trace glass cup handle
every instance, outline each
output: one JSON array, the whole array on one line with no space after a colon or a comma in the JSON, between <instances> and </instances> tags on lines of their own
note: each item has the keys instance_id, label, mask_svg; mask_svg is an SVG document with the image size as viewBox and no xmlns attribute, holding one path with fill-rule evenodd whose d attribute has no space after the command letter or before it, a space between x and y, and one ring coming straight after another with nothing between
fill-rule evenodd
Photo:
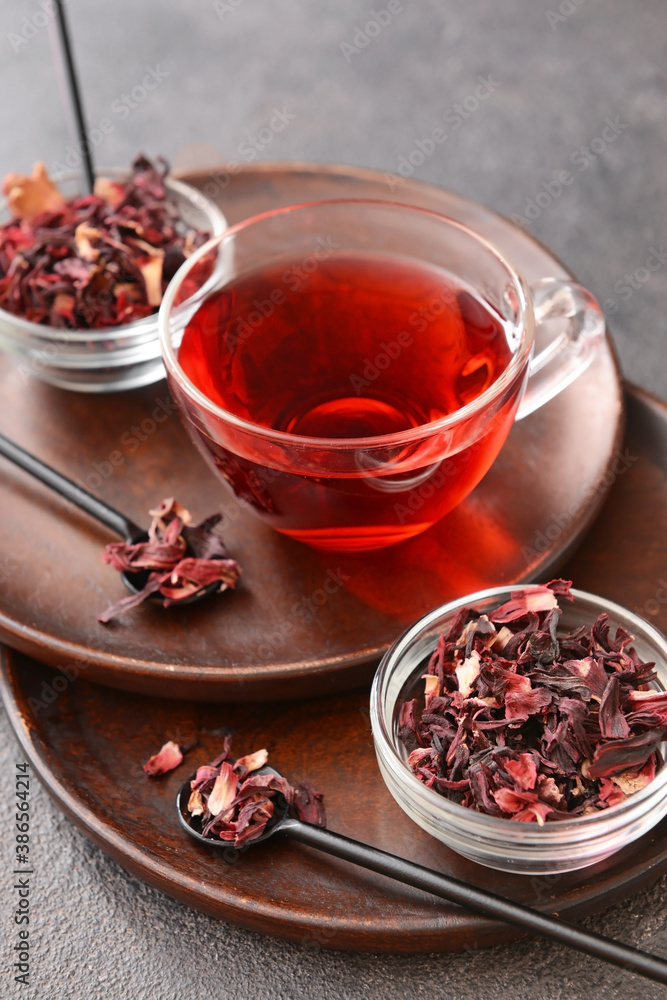
<instances>
[{"instance_id":1,"label":"glass cup handle","mask_svg":"<svg viewBox=\"0 0 667 1000\"><path fill-rule=\"evenodd\" d=\"M530 287L537 330L544 324L554 325L557 331L550 343L530 360L525 391L515 419L521 419L533 412L556 395L586 370L604 341L605 333L605 319L599 304L592 294L580 285L569 280L545 279Z\"/></svg>"}]
</instances>

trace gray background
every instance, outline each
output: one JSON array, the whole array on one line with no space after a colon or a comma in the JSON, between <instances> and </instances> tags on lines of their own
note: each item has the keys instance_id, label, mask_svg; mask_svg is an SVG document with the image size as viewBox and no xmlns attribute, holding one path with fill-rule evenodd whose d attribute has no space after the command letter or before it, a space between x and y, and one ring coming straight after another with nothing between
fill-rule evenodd
<instances>
[{"instance_id":1,"label":"gray background","mask_svg":"<svg viewBox=\"0 0 667 1000\"><path fill-rule=\"evenodd\" d=\"M666 239L667 86L664 69L664 35L667 13L661 0L628 3L623 0L403 0L390 22L362 48L359 30L387 4L341 0L200 0L70 0L68 5L91 129L110 121L95 154L98 164L126 165L140 148L150 155L164 154L175 165L251 162L250 138L268 125L277 107L291 120L255 153L257 159L331 161L370 166L395 174L437 127L448 137L415 167L411 176L438 184L511 215L533 214L530 227L603 302L626 377L667 399L664 358L666 269L638 273L635 290L626 281ZM40 874L31 937L35 945L31 988L14 986L6 962L12 933L10 874L0 904L0 997L85 1000L128 998L390 998L399 997L574 1000L593 994L626 998L667 996L667 991L551 945L527 940L487 952L411 958L363 956L321 952L268 940L191 912L130 877L93 847L60 815L43 791L33 786L34 839ZM2 90L0 172L29 171L35 158L56 166L67 162L70 137L54 76L46 16L37 2L5 2L0 10L0 39ZM586 921L589 926L667 956L663 879L649 891ZM13 764L21 755L2 718L2 830L9 831ZM472 107L480 76L492 80L492 93L456 127L456 104ZM572 180L549 202L544 191L564 169ZM135 90L150 69L160 81L152 91ZM9 873L9 836L6 832L4 866Z\"/></svg>"}]
</instances>

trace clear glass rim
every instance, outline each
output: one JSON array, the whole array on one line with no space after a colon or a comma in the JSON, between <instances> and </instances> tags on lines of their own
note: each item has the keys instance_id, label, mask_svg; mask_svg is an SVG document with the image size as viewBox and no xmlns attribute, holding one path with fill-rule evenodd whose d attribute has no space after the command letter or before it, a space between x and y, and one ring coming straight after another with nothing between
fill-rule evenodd
<instances>
[{"instance_id":1,"label":"clear glass rim","mask_svg":"<svg viewBox=\"0 0 667 1000\"><path fill-rule=\"evenodd\" d=\"M447 603L426 614L399 636L384 656L374 677L370 697L371 728L376 746L382 754L384 763L391 768L399 782L433 816L444 813L456 825L472 826L505 842L512 831L516 835L517 822L472 810L451 801L428 787L414 776L396 750L390 728L392 720L385 719L383 704L383 692L396 663L417 638L428 630L444 615L491 598L507 598L511 593L536 589L543 584L522 584L485 589ZM523 846L531 843L544 846L551 839L561 839L563 834L569 832L583 834L606 820L621 822L627 811L637 811L644 803L667 785L667 763L649 784L631 795L623 802L596 813L546 824L534 830L521 829ZM637 640L639 633L654 644L667 663L667 639L651 624L621 605L585 591L572 588L571 593L575 600L581 599L625 623ZM528 828L532 824L519 824Z\"/></svg>"},{"instance_id":2,"label":"clear glass rim","mask_svg":"<svg viewBox=\"0 0 667 1000\"><path fill-rule=\"evenodd\" d=\"M305 202L266 211L237 223L204 244L183 263L168 286L158 313L158 330L166 370L177 382L186 395L209 413L235 428L277 444L292 447L313 447L337 452L402 445L449 430L479 413L501 396L517 376L526 362L532 348L534 333L534 320L530 296L525 282L501 250L485 237L449 216L417 206L387 200L357 198L353 199L327 199ZM404 431L370 437L340 439L305 436L272 429L246 420L217 405L192 383L179 365L169 331L170 317L175 298L186 276L204 256L220 246L224 241L265 220L289 213L333 205L378 206L425 216L442 221L471 238L495 257L512 280L519 297L519 309L523 330L521 344L498 379L474 400L447 416Z\"/></svg>"},{"instance_id":3,"label":"clear glass rim","mask_svg":"<svg viewBox=\"0 0 667 1000\"><path fill-rule=\"evenodd\" d=\"M27 320L0 307L0 323L17 327L22 337L27 335L47 343L53 342L63 345L106 341L148 333L157 326L158 313L155 312L138 320L116 326L86 330L73 330L66 328L57 328ZM212 232L211 240L224 233L228 227L227 219L217 205L195 188L171 176L165 176L165 186L168 191L188 201L202 212L209 219ZM99 167L95 172L97 177L109 177L119 179L125 179L129 177L131 169L112 167L107 168ZM60 175L57 179L57 184L80 180L80 174L75 171ZM0 214L6 206L6 200L0 203Z\"/></svg>"}]
</instances>

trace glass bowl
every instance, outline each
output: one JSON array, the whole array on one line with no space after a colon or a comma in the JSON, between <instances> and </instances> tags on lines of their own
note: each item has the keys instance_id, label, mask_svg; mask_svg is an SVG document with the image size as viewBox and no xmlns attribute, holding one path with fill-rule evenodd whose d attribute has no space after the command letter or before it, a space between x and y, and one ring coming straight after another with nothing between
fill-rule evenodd
<instances>
[{"instance_id":1,"label":"glass bowl","mask_svg":"<svg viewBox=\"0 0 667 1000\"><path fill-rule=\"evenodd\" d=\"M393 798L414 822L457 853L493 869L526 874L544 874L570 871L593 865L645 834L667 814L667 766L663 767L649 784L622 802L598 813L544 824L523 823L484 814L448 800L415 777L407 765L407 752L396 734L399 707L423 671L440 633L447 631L459 610L467 605L485 613L508 601L514 592L533 589L536 585L521 587L499 587L472 594L431 611L400 636L382 659L372 686L370 708L373 737L381 774ZM655 661L659 690L667 690L667 640L655 628L625 608L596 596L573 589L574 603L561 600L562 615L559 631L568 632L582 625L590 626L603 611L608 615L613 631L619 624L636 638L632 645L643 661Z\"/></svg>"},{"instance_id":2,"label":"glass bowl","mask_svg":"<svg viewBox=\"0 0 667 1000\"><path fill-rule=\"evenodd\" d=\"M145 386L163 378L165 374L158 335L158 312L128 324L105 329L85 330L59 329L28 321L0 308L0 351L12 356L24 381L34 378L68 390L96 393L111 392ZM165 183L169 195L186 227L200 229L213 236L223 232L227 227L226 219L218 207L196 189L167 176ZM69 174L57 179L58 188L69 201L81 190L79 174ZM115 168L99 169L98 175L124 181L130 177L130 171ZM4 205L3 222L9 218Z\"/></svg>"}]
</instances>

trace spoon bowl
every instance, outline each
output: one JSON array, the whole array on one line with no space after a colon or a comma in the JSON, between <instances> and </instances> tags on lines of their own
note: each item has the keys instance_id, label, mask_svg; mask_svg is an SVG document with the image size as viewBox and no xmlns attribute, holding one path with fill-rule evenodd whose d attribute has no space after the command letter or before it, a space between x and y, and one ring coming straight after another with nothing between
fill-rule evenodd
<instances>
[{"instance_id":1,"label":"spoon bowl","mask_svg":"<svg viewBox=\"0 0 667 1000\"><path fill-rule=\"evenodd\" d=\"M212 849L242 851L234 847L233 841L225 841L218 837L204 836L201 831L201 822L199 817L193 817L188 811L188 803L191 792L191 780L195 777L194 773L182 784L178 792L176 802L178 817L181 825L192 838ZM243 850L267 840L277 833L301 822L288 816L289 805L282 793L275 791L272 796L274 807L274 815L261 835L244 845ZM272 775L281 777L280 773L269 765L265 765L252 773L256 775Z\"/></svg>"}]
</instances>

